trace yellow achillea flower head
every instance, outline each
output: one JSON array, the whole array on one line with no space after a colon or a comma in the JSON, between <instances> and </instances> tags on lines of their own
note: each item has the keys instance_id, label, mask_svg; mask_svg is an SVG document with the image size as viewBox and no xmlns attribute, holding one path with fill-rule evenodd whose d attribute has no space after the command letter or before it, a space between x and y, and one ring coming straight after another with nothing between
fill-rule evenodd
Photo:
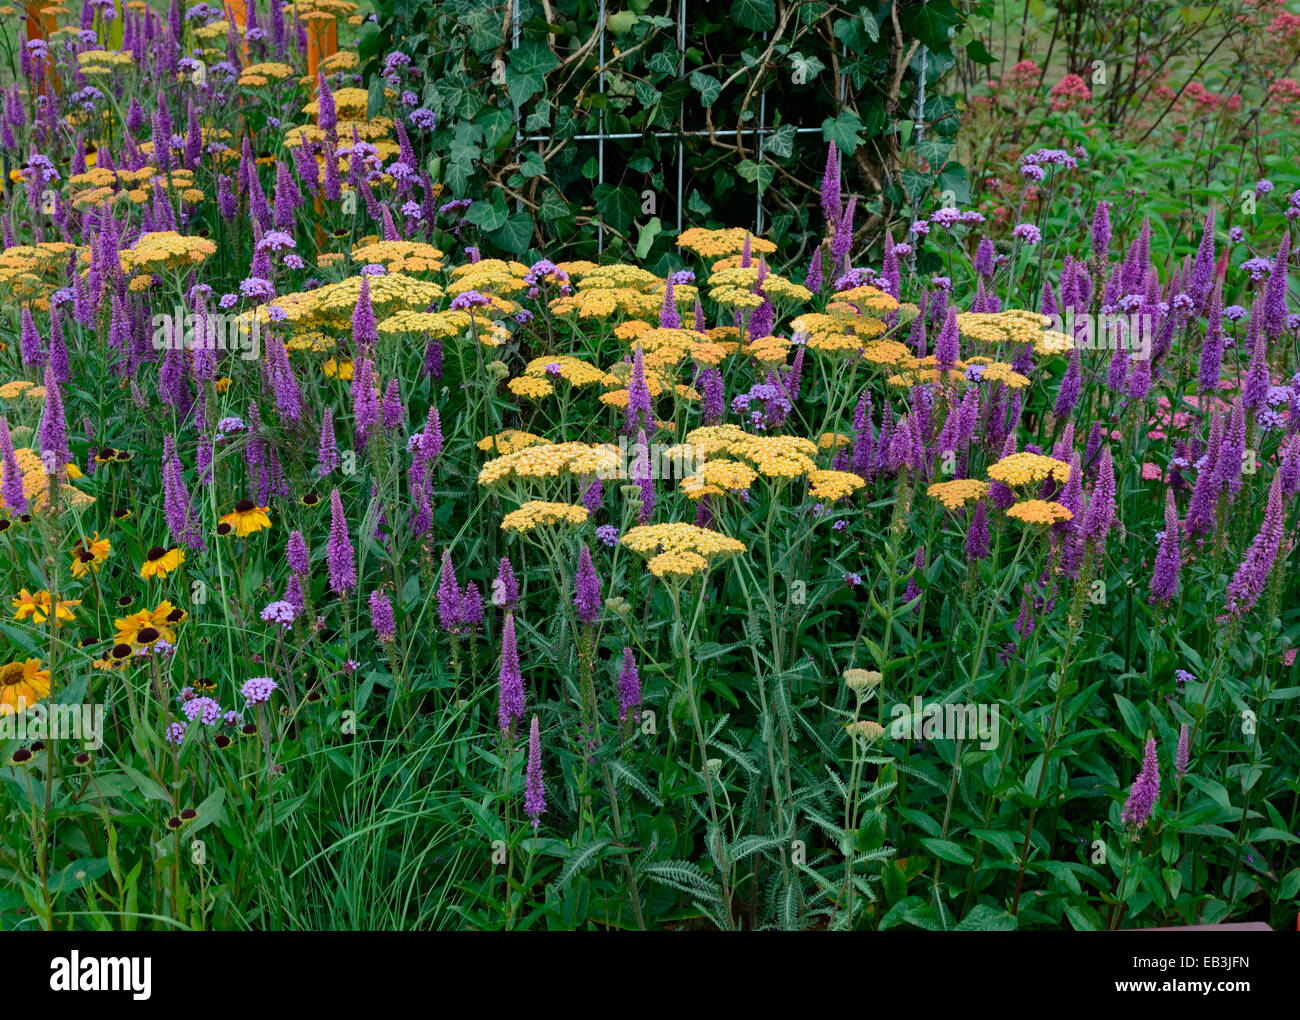
<instances>
[{"instance_id":1,"label":"yellow achillea flower head","mask_svg":"<svg viewBox=\"0 0 1300 1020\"><path fill-rule=\"evenodd\" d=\"M907 363L912 357L911 351L903 343L893 340L871 340L863 345L862 356L863 360L873 364L884 365L898 365Z\"/></svg>"},{"instance_id":2,"label":"yellow achillea flower head","mask_svg":"<svg viewBox=\"0 0 1300 1020\"><path fill-rule=\"evenodd\" d=\"M743 543L714 531L685 523L668 523L633 527L621 537L620 542L631 551L648 558L661 553L693 553L709 561L744 553L748 550Z\"/></svg>"},{"instance_id":3,"label":"yellow achillea flower head","mask_svg":"<svg viewBox=\"0 0 1300 1020\"><path fill-rule=\"evenodd\" d=\"M710 296L724 304L728 303L727 295L737 292L755 297L761 302L761 295L752 295L756 285L762 294L772 299L788 299L799 302L811 301L812 294L807 288L777 274L768 272L759 284L759 266L752 265L748 267L736 266L714 271L710 277Z\"/></svg>"},{"instance_id":4,"label":"yellow achillea flower head","mask_svg":"<svg viewBox=\"0 0 1300 1020\"><path fill-rule=\"evenodd\" d=\"M258 87L266 85L271 80L285 80L294 74L293 68L286 64L274 62L249 65L241 71L237 81L237 85Z\"/></svg>"},{"instance_id":5,"label":"yellow achillea flower head","mask_svg":"<svg viewBox=\"0 0 1300 1020\"><path fill-rule=\"evenodd\" d=\"M719 459L706 461L695 473L681 480L680 487L689 498L697 500L706 496L719 496L748 489L757 477L757 473L748 465L739 461ZM679 450L685 452L687 448L683 446L675 446L668 451L669 458Z\"/></svg>"},{"instance_id":6,"label":"yellow achillea flower head","mask_svg":"<svg viewBox=\"0 0 1300 1020\"><path fill-rule=\"evenodd\" d=\"M269 311L273 306L282 309L286 315L282 321L305 330L331 326L342 329L350 327L351 317L360 294L362 277L358 275L313 290L284 294L258 309L258 317L269 322ZM400 311L425 309L443 297L443 290L438 284L395 272L366 277L372 306L377 318L391 316Z\"/></svg>"},{"instance_id":7,"label":"yellow achillea flower head","mask_svg":"<svg viewBox=\"0 0 1300 1020\"><path fill-rule=\"evenodd\" d=\"M693 227L683 231L676 241L677 245L706 258L716 258L728 255L738 255L743 252L747 237L752 255L771 254L777 250L777 245L773 242L757 236L742 228L712 229Z\"/></svg>"},{"instance_id":8,"label":"yellow achillea flower head","mask_svg":"<svg viewBox=\"0 0 1300 1020\"><path fill-rule=\"evenodd\" d=\"M540 400L553 395L555 391L553 385L545 379L524 375L508 381L507 388L515 395L525 399Z\"/></svg>"},{"instance_id":9,"label":"yellow achillea flower head","mask_svg":"<svg viewBox=\"0 0 1300 1020\"><path fill-rule=\"evenodd\" d=\"M556 526L564 524L581 525L588 519L589 513L585 507L571 504L534 500L525 503L517 510L507 514L503 519L501 529L508 532L523 533L529 532L540 526Z\"/></svg>"},{"instance_id":10,"label":"yellow achillea flower head","mask_svg":"<svg viewBox=\"0 0 1300 1020\"><path fill-rule=\"evenodd\" d=\"M987 470L990 478L1008 485L1024 485L1042 482L1051 477L1062 486L1069 481L1070 465L1064 462L1045 455L1019 451L1000 460Z\"/></svg>"},{"instance_id":11,"label":"yellow achillea flower head","mask_svg":"<svg viewBox=\"0 0 1300 1020\"><path fill-rule=\"evenodd\" d=\"M139 269L158 270L168 268L181 269L199 265L217 251L216 243L206 238L185 236L173 231L144 233L133 245L120 251L120 261L123 271L129 273Z\"/></svg>"},{"instance_id":12,"label":"yellow achillea flower head","mask_svg":"<svg viewBox=\"0 0 1300 1020\"><path fill-rule=\"evenodd\" d=\"M731 446L730 452L734 455L750 461L761 475L770 478L793 478L818 470L812 458L817 454L817 445L810 440L793 436L749 436Z\"/></svg>"},{"instance_id":13,"label":"yellow achillea flower head","mask_svg":"<svg viewBox=\"0 0 1300 1020\"><path fill-rule=\"evenodd\" d=\"M608 377L604 371L575 357L566 355L534 357L526 366L523 375L527 377L546 380L561 378L574 387L582 387L604 383Z\"/></svg>"},{"instance_id":14,"label":"yellow achillea flower head","mask_svg":"<svg viewBox=\"0 0 1300 1020\"><path fill-rule=\"evenodd\" d=\"M1070 510L1057 502L1038 499L1026 499L1013 504L1006 512L1008 517L1031 523L1048 525L1071 520L1073 515Z\"/></svg>"},{"instance_id":15,"label":"yellow achillea flower head","mask_svg":"<svg viewBox=\"0 0 1300 1020\"><path fill-rule=\"evenodd\" d=\"M647 565L655 576L667 580L684 579L705 572L710 564L704 557L690 551L674 551L660 553L650 558Z\"/></svg>"},{"instance_id":16,"label":"yellow achillea flower head","mask_svg":"<svg viewBox=\"0 0 1300 1020\"><path fill-rule=\"evenodd\" d=\"M653 294L631 287L590 287L585 289L579 289L575 294L554 298L548 306L555 315L575 314L579 319L606 319L616 314L645 318L658 313L662 301Z\"/></svg>"},{"instance_id":17,"label":"yellow achillea flower head","mask_svg":"<svg viewBox=\"0 0 1300 1020\"><path fill-rule=\"evenodd\" d=\"M22 475L23 492L30 509L40 509L48 504L49 488L49 479L45 472L43 463L39 455L28 447L15 448L15 458ZM95 498L68 484L60 485L61 498L66 501L66 505L79 510L93 503ZM0 497L0 509L12 511ZM0 485L3 481L3 466L0 464ZM68 478L74 477L73 470L68 466ZM29 396L35 391L28 388L25 395ZM75 477L81 477L78 470Z\"/></svg>"},{"instance_id":18,"label":"yellow achillea flower head","mask_svg":"<svg viewBox=\"0 0 1300 1020\"><path fill-rule=\"evenodd\" d=\"M551 441L539 436L520 430L508 429L497 434L485 437L477 442L477 448L481 451L494 453L499 456L510 454L534 445L551 445Z\"/></svg>"},{"instance_id":19,"label":"yellow achillea flower head","mask_svg":"<svg viewBox=\"0 0 1300 1020\"><path fill-rule=\"evenodd\" d=\"M811 484L810 493L813 497L833 502L847 497L865 486L865 480L855 473L836 470L815 470L808 473L808 477Z\"/></svg>"},{"instance_id":20,"label":"yellow achillea flower head","mask_svg":"<svg viewBox=\"0 0 1300 1020\"><path fill-rule=\"evenodd\" d=\"M875 314L886 314L899 308L899 301L878 288L866 284L850 289L836 292L832 297L833 301L852 304L864 312Z\"/></svg>"},{"instance_id":21,"label":"yellow achillea flower head","mask_svg":"<svg viewBox=\"0 0 1300 1020\"><path fill-rule=\"evenodd\" d=\"M969 502L982 498L988 492L988 483L975 479L955 479L950 481L931 484L927 490L927 495L941 502L948 510L954 510Z\"/></svg>"},{"instance_id":22,"label":"yellow achillea flower head","mask_svg":"<svg viewBox=\"0 0 1300 1020\"><path fill-rule=\"evenodd\" d=\"M438 272L442 267L443 252L428 243L405 240L389 240L360 245L352 251L353 260L361 264L377 264L385 266L390 272L404 273L427 272Z\"/></svg>"},{"instance_id":23,"label":"yellow achillea flower head","mask_svg":"<svg viewBox=\"0 0 1300 1020\"><path fill-rule=\"evenodd\" d=\"M592 475L605 476L616 469L618 462L618 450L612 446L594 446L577 442L555 444L549 443L531 445L488 461L479 472L478 481L479 485L491 485L507 480L557 478L564 472L574 475Z\"/></svg>"},{"instance_id":24,"label":"yellow achillea flower head","mask_svg":"<svg viewBox=\"0 0 1300 1020\"><path fill-rule=\"evenodd\" d=\"M333 95L338 120L359 120L367 114L369 94L367 90L353 87L334 90ZM313 100L302 108L301 112L310 116L314 119L319 117L319 100Z\"/></svg>"},{"instance_id":25,"label":"yellow achillea flower head","mask_svg":"<svg viewBox=\"0 0 1300 1020\"><path fill-rule=\"evenodd\" d=\"M792 345L787 338L776 336L765 336L746 343L743 349L743 353L750 356L763 365L783 364Z\"/></svg>"}]
</instances>

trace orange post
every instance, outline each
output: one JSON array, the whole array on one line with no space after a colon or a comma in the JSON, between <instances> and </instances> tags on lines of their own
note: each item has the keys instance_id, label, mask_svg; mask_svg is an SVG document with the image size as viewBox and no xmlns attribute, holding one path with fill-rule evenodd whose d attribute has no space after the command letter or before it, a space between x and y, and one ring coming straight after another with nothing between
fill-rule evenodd
<instances>
[{"instance_id":1,"label":"orange post","mask_svg":"<svg viewBox=\"0 0 1300 1020\"><path fill-rule=\"evenodd\" d=\"M338 52L338 27L337 18L324 12L306 12L300 16L305 23L307 38L307 67L309 76L315 81L321 61Z\"/></svg>"},{"instance_id":2,"label":"orange post","mask_svg":"<svg viewBox=\"0 0 1300 1020\"><path fill-rule=\"evenodd\" d=\"M40 39L48 43L51 35L58 27L57 15L51 8L57 5L49 0L30 0L24 6L26 18L26 37L29 42ZM55 89L59 91L60 83L51 63L49 70Z\"/></svg>"}]
</instances>

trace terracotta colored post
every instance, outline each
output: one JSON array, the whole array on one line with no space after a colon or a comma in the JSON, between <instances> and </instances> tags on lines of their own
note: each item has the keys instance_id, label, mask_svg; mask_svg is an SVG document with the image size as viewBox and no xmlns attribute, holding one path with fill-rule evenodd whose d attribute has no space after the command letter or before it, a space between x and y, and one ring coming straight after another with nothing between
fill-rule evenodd
<instances>
[{"instance_id":1,"label":"terracotta colored post","mask_svg":"<svg viewBox=\"0 0 1300 1020\"><path fill-rule=\"evenodd\" d=\"M303 19L306 23L307 45L307 64L308 74L313 80L316 78L320 62L338 51L338 23L335 17L329 15L328 20L322 17L309 15Z\"/></svg>"}]
</instances>

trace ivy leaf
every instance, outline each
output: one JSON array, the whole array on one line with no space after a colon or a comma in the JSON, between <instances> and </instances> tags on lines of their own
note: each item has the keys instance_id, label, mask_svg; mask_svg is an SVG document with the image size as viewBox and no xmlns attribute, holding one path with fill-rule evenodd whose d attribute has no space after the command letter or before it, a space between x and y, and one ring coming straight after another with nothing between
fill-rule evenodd
<instances>
[{"instance_id":1,"label":"ivy leaf","mask_svg":"<svg viewBox=\"0 0 1300 1020\"><path fill-rule=\"evenodd\" d=\"M610 31L616 34L623 34L633 29L640 19L636 13L631 11L621 11L607 17L606 25Z\"/></svg>"},{"instance_id":2,"label":"ivy leaf","mask_svg":"<svg viewBox=\"0 0 1300 1020\"><path fill-rule=\"evenodd\" d=\"M551 107L551 102L547 100L538 104L525 120L524 130L529 133L543 131L549 126Z\"/></svg>"},{"instance_id":3,"label":"ivy leaf","mask_svg":"<svg viewBox=\"0 0 1300 1020\"><path fill-rule=\"evenodd\" d=\"M769 31L775 26L776 16L775 0L733 0L730 9L731 16L737 24L752 31L760 32Z\"/></svg>"},{"instance_id":4,"label":"ivy leaf","mask_svg":"<svg viewBox=\"0 0 1300 1020\"><path fill-rule=\"evenodd\" d=\"M775 175L775 168L767 163L760 164L746 158L738 165L737 170L741 177L747 181L757 183L760 192L765 191L770 185Z\"/></svg>"},{"instance_id":5,"label":"ivy leaf","mask_svg":"<svg viewBox=\"0 0 1300 1020\"><path fill-rule=\"evenodd\" d=\"M969 177L966 167L954 163L947 166L939 176L937 183L941 191L952 190L957 204L967 204L970 200L970 184Z\"/></svg>"},{"instance_id":6,"label":"ivy leaf","mask_svg":"<svg viewBox=\"0 0 1300 1020\"><path fill-rule=\"evenodd\" d=\"M693 71L689 79L691 86L699 92L701 105L706 108L711 106L721 93L721 84L720 80L706 73L699 71Z\"/></svg>"},{"instance_id":7,"label":"ivy leaf","mask_svg":"<svg viewBox=\"0 0 1300 1020\"><path fill-rule=\"evenodd\" d=\"M905 34L919 39L921 43L934 52L943 54L950 52L948 30L958 24L959 17L949 0L931 0L925 3L905 6L900 12L899 24Z\"/></svg>"},{"instance_id":8,"label":"ivy leaf","mask_svg":"<svg viewBox=\"0 0 1300 1020\"><path fill-rule=\"evenodd\" d=\"M706 216L712 213L712 207L708 201L704 198L698 190L693 189L688 197L687 204L688 211L700 216Z\"/></svg>"},{"instance_id":9,"label":"ivy leaf","mask_svg":"<svg viewBox=\"0 0 1300 1020\"><path fill-rule=\"evenodd\" d=\"M466 212L466 219L473 224L488 232L496 231L505 225L508 216L504 204L499 201L499 194L497 203L480 200L473 203Z\"/></svg>"},{"instance_id":10,"label":"ivy leaf","mask_svg":"<svg viewBox=\"0 0 1300 1020\"><path fill-rule=\"evenodd\" d=\"M840 112L837 117L824 120L822 126L824 142L834 141L838 150L844 154L852 154L862 143L860 132L864 126L859 117L851 111L846 110Z\"/></svg>"},{"instance_id":11,"label":"ivy leaf","mask_svg":"<svg viewBox=\"0 0 1300 1020\"><path fill-rule=\"evenodd\" d=\"M538 218L544 221L552 222L569 216L571 211L567 203L556 189L550 187L545 193L537 213Z\"/></svg>"},{"instance_id":12,"label":"ivy leaf","mask_svg":"<svg viewBox=\"0 0 1300 1020\"><path fill-rule=\"evenodd\" d=\"M658 217L653 217L641 228L635 248L637 258L643 260L647 257L656 238L662 231L662 223Z\"/></svg>"},{"instance_id":13,"label":"ivy leaf","mask_svg":"<svg viewBox=\"0 0 1300 1020\"><path fill-rule=\"evenodd\" d=\"M548 72L560 66L560 61L548 47L537 41L528 41L510 52L506 74L506 84L512 101L517 108L545 89L545 77Z\"/></svg>"},{"instance_id":14,"label":"ivy leaf","mask_svg":"<svg viewBox=\"0 0 1300 1020\"><path fill-rule=\"evenodd\" d=\"M661 51L651 56L647 63L648 68L659 75L676 76L677 66L674 57L667 52Z\"/></svg>"},{"instance_id":15,"label":"ivy leaf","mask_svg":"<svg viewBox=\"0 0 1300 1020\"><path fill-rule=\"evenodd\" d=\"M661 97L661 93L647 82L641 81L637 81L635 85L635 92L637 99L641 106L647 109L651 108L657 105Z\"/></svg>"},{"instance_id":16,"label":"ivy leaf","mask_svg":"<svg viewBox=\"0 0 1300 1020\"><path fill-rule=\"evenodd\" d=\"M784 159L790 157L793 151L796 134L796 130L793 124L785 124L778 128L764 139L761 146L761 152L772 156L778 159Z\"/></svg>"},{"instance_id":17,"label":"ivy leaf","mask_svg":"<svg viewBox=\"0 0 1300 1020\"><path fill-rule=\"evenodd\" d=\"M514 254L520 256L527 252L533 235L534 221L530 213L522 212L508 217L501 228L490 233L489 238L493 243Z\"/></svg>"},{"instance_id":18,"label":"ivy leaf","mask_svg":"<svg viewBox=\"0 0 1300 1020\"><path fill-rule=\"evenodd\" d=\"M534 150L526 151L521 159L520 172L525 179L530 179L540 176L546 172L545 162L540 153Z\"/></svg>"},{"instance_id":19,"label":"ivy leaf","mask_svg":"<svg viewBox=\"0 0 1300 1020\"><path fill-rule=\"evenodd\" d=\"M630 229L639 210L639 205L636 194L631 188L604 183L597 186L593 194L596 210L608 225L620 233L625 233Z\"/></svg>"},{"instance_id":20,"label":"ivy leaf","mask_svg":"<svg viewBox=\"0 0 1300 1020\"><path fill-rule=\"evenodd\" d=\"M974 39L966 44L966 52L969 59L982 65L990 65L995 63L995 58L990 54L983 41L979 39Z\"/></svg>"}]
</instances>

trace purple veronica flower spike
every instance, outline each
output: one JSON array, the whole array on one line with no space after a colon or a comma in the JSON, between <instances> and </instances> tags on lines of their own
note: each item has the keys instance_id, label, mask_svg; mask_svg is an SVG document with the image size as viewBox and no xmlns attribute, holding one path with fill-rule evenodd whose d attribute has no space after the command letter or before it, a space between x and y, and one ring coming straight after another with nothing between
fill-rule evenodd
<instances>
[{"instance_id":1,"label":"purple veronica flower spike","mask_svg":"<svg viewBox=\"0 0 1300 1020\"><path fill-rule=\"evenodd\" d=\"M525 783L525 813L531 820L532 828L537 829L542 815L546 810L545 790L541 770L541 757L539 723L538 717L534 715L531 721Z\"/></svg>"},{"instance_id":2,"label":"purple veronica flower spike","mask_svg":"<svg viewBox=\"0 0 1300 1020\"><path fill-rule=\"evenodd\" d=\"M1155 739L1151 736L1146 743L1142 768L1134 782L1127 800L1121 814L1122 823L1142 828L1150 818L1159 794L1160 784Z\"/></svg>"}]
</instances>

